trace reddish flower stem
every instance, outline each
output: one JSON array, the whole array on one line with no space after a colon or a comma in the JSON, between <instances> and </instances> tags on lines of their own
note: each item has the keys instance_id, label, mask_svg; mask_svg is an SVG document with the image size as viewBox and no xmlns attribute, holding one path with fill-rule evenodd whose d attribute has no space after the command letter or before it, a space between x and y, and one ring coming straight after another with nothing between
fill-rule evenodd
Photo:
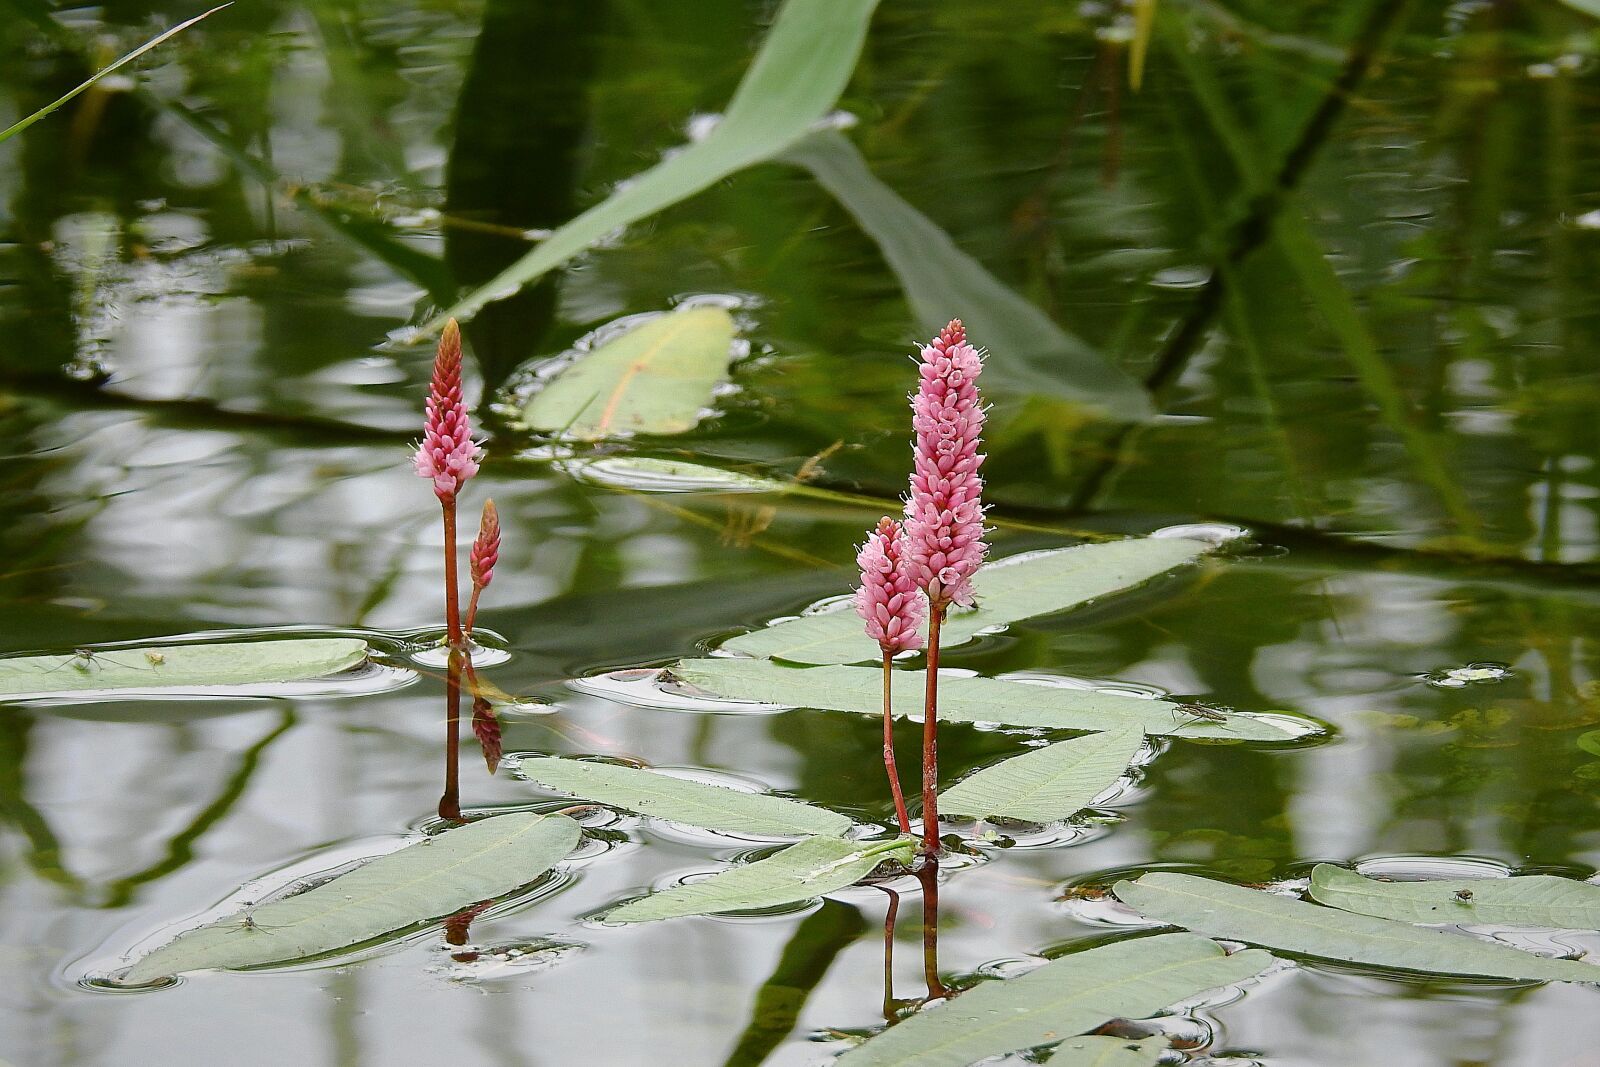
<instances>
[{"instance_id":1,"label":"reddish flower stem","mask_svg":"<svg viewBox=\"0 0 1600 1067\"><path fill-rule=\"evenodd\" d=\"M908 835L912 833L907 809L898 772L894 748L892 698L892 652L885 651L882 658L883 674L883 723L884 733L883 756L895 806L898 823L902 833Z\"/></svg>"},{"instance_id":2,"label":"reddish flower stem","mask_svg":"<svg viewBox=\"0 0 1600 1067\"><path fill-rule=\"evenodd\" d=\"M466 613L463 633L465 638L469 638L474 629L479 599L482 587L475 584L470 595Z\"/></svg>"},{"instance_id":3,"label":"reddish flower stem","mask_svg":"<svg viewBox=\"0 0 1600 1067\"><path fill-rule=\"evenodd\" d=\"M456 501L454 495L440 498L443 512L444 545L445 608L448 644L453 649L459 649L463 643L462 626L459 605L456 541Z\"/></svg>"},{"instance_id":4,"label":"reddish flower stem","mask_svg":"<svg viewBox=\"0 0 1600 1067\"><path fill-rule=\"evenodd\" d=\"M947 608L946 603L934 602L929 608L922 766L924 851L932 857L940 851L939 824L937 806L938 771L937 766L937 682L940 648L940 630Z\"/></svg>"}]
</instances>

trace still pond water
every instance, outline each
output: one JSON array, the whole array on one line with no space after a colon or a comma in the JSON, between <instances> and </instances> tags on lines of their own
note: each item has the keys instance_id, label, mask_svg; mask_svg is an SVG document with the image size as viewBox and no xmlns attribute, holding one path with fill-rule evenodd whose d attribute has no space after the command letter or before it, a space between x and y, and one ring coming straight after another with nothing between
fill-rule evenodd
<instances>
[{"instance_id":1,"label":"still pond water","mask_svg":"<svg viewBox=\"0 0 1600 1067\"><path fill-rule=\"evenodd\" d=\"M1152 385L1157 415L1131 431L1042 392L995 393L987 464L998 554L1193 524L1250 530L1249 547L1137 595L1014 626L948 653L947 665L988 675L1024 671L1321 720L1325 735L1287 747L1171 742L1092 817L962 847L941 889L936 961L925 958L919 886L906 879L886 977L883 890L860 886L782 913L614 927L593 920L608 904L721 867L760 844L625 816L590 816L591 841L528 899L481 916L456 947L437 925L329 961L256 973L198 973L165 990L111 993L85 983L140 945L297 880L393 849L436 822L444 772L444 690L435 672L246 698L35 702L5 706L0 726L0 1058L12 1064L821 1064L928 993L928 971L957 988L1114 935L1130 919L1095 894L1128 872L1178 868L1251 884L1302 877L1323 860L1401 876L1548 872L1588 878L1600 863L1599 521L1600 29L1560 3L1159 4L1138 91L1129 85L1131 14L1114 4L1011 3L883 5L838 107L870 174L1099 358ZM248 1L215 16L0 149L0 648L15 653L228 629L359 633L390 649L438 633L438 509L409 466L431 352L397 334L520 256L541 236L685 142L726 103L775 11L769 4ZM524 701L503 714L504 752L620 756L711 781L780 791L881 823L890 818L872 719L804 709L772 714L692 701L646 709L654 687L609 672L662 665L850 588L854 545L905 484L907 355L927 329L906 264L806 168L774 161L746 169L628 229L467 324L473 395L618 318L699 303L733 308L740 345L730 382L693 432L569 446L497 426L467 506L495 497L507 538L483 619L510 657L484 674ZM1293 1065L1600 1064L1593 986L1437 982L1312 963L1290 966L1127 1032L1164 1032L1193 1063ZM59 10L6 0L0 25L0 127L196 8L167 2ZM592 452L680 459L789 479L821 492L728 495L574 479L565 458ZM561 806L506 766L490 776L470 735L462 742L460 798L468 812ZM941 744L948 779L1018 750L1006 732L951 724ZM1600 935L1522 935L1521 945L1556 954L1600 949Z\"/></svg>"}]
</instances>

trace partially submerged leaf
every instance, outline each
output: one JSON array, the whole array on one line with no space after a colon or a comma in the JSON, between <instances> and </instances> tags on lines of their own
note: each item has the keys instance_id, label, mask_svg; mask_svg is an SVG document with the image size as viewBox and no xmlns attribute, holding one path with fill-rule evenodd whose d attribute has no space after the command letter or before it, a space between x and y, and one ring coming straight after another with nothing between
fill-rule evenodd
<instances>
[{"instance_id":1,"label":"partially submerged leaf","mask_svg":"<svg viewBox=\"0 0 1600 1067\"><path fill-rule=\"evenodd\" d=\"M891 855L882 846L827 837L812 837L791 846L766 859L733 868L700 881L693 882L635 900L610 912L605 919L617 922L645 922L675 917L760 909L813 899L855 883ZM903 841L906 856L915 846L911 838Z\"/></svg>"},{"instance_id":2,"label":"partially submerged leaf","mask_svg":"<svg viewBox=\"0 0 1600 1067\"><path fill-rule=\"evenodd\" d=\"M1087 805L1095 796L1116 782L1139 750L1144 734L1140 726L1132 725L1048 745L981 770L941 794L938 805L942 812L985 818L1008 818L1041 823L1066 818Z\"/></svg>"},{"instance_id":3,"label":"partially submerged leaf","mask_svg":"<svg viewBox=\"0 0 1600 1067\"><path fill-rule=\"evenodd\" d=\"M898 278L920 329L928 335L943 327L956 308L974 341L988 350L984 384L1015 395L1042 396L1089 405L1114 418L1129 421L1147 419L1154 411L1143 387L1087 344L1063 330L1043 311L1003 283L956 244L949 234L912 206L872 173L856 147L837 131L821 131L804 138L783 154L783 160L804 168L842 205L876 244Z\"/></svg>"},{"instance_id":4,"label":"partially submerged leaf","mask_svg":"<svg viewBox=\"0 0 1600 1067\"><path fill-rule=\"evenodd\" d=\"M941 647L948 648L972 639L981 630L1079 607L1116 593L1130 590L1179 567L1195 562L1209 551L1211 546L1189 539L1148 537L1027 553L984 565L972 579L978 606L974 611L953 610L941 631ZM743 654L814 664L875 662L881 654L876 643L865 635L860 619L845 605L838 610L796 618L728 640L722 647Z\"/></svg>"},{"instance_id":5,"label":"partially submerged leaf","mask_svg":"<svg viewBox=\"0 0 1600 1067\"><path fill-rule=\"evenodd\" d=\"M727 375L735 326L730 314L722 307L698 307L653 317L583 354L553 377L527 404L522 419L530 428L575 440L597 440L623 433L673 434L693 429L714 397L715 388Z\"/></svg>"},{"instance_id":6,"label":"partially submerged leaf","mask_svg":"<svg viewBox=\"0 0 1600 1067\"><path fill-rule=\"evenodd\" d=\"M319 638L134 647L60 655L0 658L0 697L96 690L226 686L296 681L323 677L356 666L365 660L369 648L363 640L350 638Z\"/></svg>"},{"instance_id":7,"label":"partially submerged leaf","mask_svg":"<svg viewBox=\"0 0 1600 1067\"><path fill-rule=\"evenodd\" d=\"M1075 1037L1061 1043L1049 1058L1050 1067L1155 1067L1162 1062L1161 1056L1171 1047L1164 1038L1133 1039L1096 1035Z\"/></svg>"},{"instance_id":8,"label":"partially submerged leaf","mask_svg":"<svg viewBox=\"0 0 1600 1067\"><path fill-rule=\"evenodd\" d=\"M1543 875L1459 880L1377 881L1330 864L1317 864L1312 873L1310 895L1318 901L1341 910L1412 923L1520 925L1600 931L1600 885L1560 877Z\"/></svg>"},{"instance_id":9,"label":"partially submerged leaf","mask_svg":"<svg viewBox=\"0 0 1600 1067\"><path fill-rule=\"evenodd\" d=\"M314 958L368 942L377 937L457 912L470 904L504 895L534 880L565 857L582 837L578 824L566 817L516 813L484 819L443 833L368 862L357 869L303 893L253 908L249 913L185 932L139 960L118 979L134 985L198 969L238 969Z\"/></svg>"},{"instance_id":10,"label":"partially submerged leaf","mask_svg":"<svg viewBox=\"0 0 1600 1067\"><path fill-rule=\"evenodd\" d=\"M1115 885L1116 896L1146 916L1212 936L1256 944L1274 950L1368 966L1426 973L1518 980L1600 982L1600 967L1582 962L1544 958L1507 946L1478 940L1471 937L1318 906L1272 893L1177 873L1157 872Z\"/></svg>"},{"instance_id":11,"label":"partially submerged leaf","mask_svg":"<svg viewBox=\"0 0 1600 1067\"><path fill-rule=\"evenodd\" d=\"M528 254L430 321L424 330L436 333L450 317L466 320L493 300L503 299L620 229L703 191L741 169L770 158L802 136L832 109L854 69L877 0L787 0L717 126L703 139L684 147L621 186L609 198L563 225Z\"/></svg>"},{"instance_id":12,"label":"partially submerged leaf","mask_svg":"<svg viewBox=\"0 0 1600 1067\"><path fill-rule=\"evenodd\" d=\"M1272 961L1268 953L1250 949L1230 955L1212 941L1186 934L1168 934L1127 940L1061 957L1013 980L984 982L934 1009L921 1011L839 1057L839 1067L962 1067L1003 1053L1048 1045L1090 1030L1113 1018L1141 1018L1209 989L1241 982L1261 972Z\"/></svg>"},{"instance_id":13,"label":"partially submerged leaf","mask_svg":"<svg viewBox=\"0 0 1600 1067\"><path fill-rule=\"evenodd\" d=\"M548 757L523 758L516 766L519 774L543 786L587 800L649 816L714 830L765 835L838 835L849 829L853 822L844 815L798 801L682 779L654 771L594 761Z\"/></svg>"},{"instance_id":14,"label":"partially submerged leaf","mask_svg":"<svg viewBox=\"0 0 1600 1067\"><path fill-rule=\"evenodd\" d=\"M1053 728L1096 732L1139 727L1145 734L1262 741L1288 741L1292 735L1267 722L1237 713L1228 714L1222 723L1196 719L1171 702L1113 693L979 677L945 676L939 683L939 716L942 721L993 722L1024 728ZM680 661L669 669L673 676L718 696L782 705L877 715L882 714L882 676L880 668L841 666L796 667L758 659L715 657ZM925 671L897 670L893 688L893 713L902 717L922 715Z\"/></svg>"}]
</instances>

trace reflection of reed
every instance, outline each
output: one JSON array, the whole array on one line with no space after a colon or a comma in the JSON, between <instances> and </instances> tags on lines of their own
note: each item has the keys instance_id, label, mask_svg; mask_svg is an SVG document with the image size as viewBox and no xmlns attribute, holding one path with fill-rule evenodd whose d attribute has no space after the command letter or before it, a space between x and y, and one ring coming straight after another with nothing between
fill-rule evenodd
<instances>
[{"instance_id":1,"label":"reflection of reed","mask_svg":"<svg viewBox=\"0 0 1600 1067\"><path fill-rule=\"evenodd\" d=\"M446 745L444 789L439 802L438 813L441 819L456 822L462 822L459 800L459 728L461 697L461 681L464 669L471 672L470 654L459 647L452 647L449 655L447 674Z\"/></svg>"},{"instance_id":2,"label":"reflection of reed","mask_svg":"<svg viewBox=\"0 0 1600 1067\"><path fill-rule=\"evenodd\" d=\"M921 886L923 903L921 921L924 980L927 994L922 1000L896 1001L893 992L893 954L895 931L900 901L900 893L886 886L879 887L888 897L884 926L884 990L882 1010L886 1021L892 1026L898 1020L903 1009L950 996L950 990L944 986L939 976L937 953L938 915L938 862L937 857L925 855L914 873Z\"/></svg>"}]
</instances>

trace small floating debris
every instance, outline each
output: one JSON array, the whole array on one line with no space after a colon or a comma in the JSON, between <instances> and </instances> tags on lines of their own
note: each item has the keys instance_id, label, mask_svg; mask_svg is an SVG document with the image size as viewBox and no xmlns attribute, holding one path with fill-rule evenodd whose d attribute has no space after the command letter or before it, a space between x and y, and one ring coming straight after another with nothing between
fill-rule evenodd
<instances>
[{"instance_id":1,"label":"small floating debris","mask_svg":"<svg viewBox=\"0 0 1600 1067\"><path fill-rule=\"evenodd\" d=\"M1512 677L1514 673L1508 665L1488 661L1471 663L1460 667L1440 669L1417 677L1434 688L1459 689L1472 685L1495 684Z\"/></svg>"}]
</instances>

